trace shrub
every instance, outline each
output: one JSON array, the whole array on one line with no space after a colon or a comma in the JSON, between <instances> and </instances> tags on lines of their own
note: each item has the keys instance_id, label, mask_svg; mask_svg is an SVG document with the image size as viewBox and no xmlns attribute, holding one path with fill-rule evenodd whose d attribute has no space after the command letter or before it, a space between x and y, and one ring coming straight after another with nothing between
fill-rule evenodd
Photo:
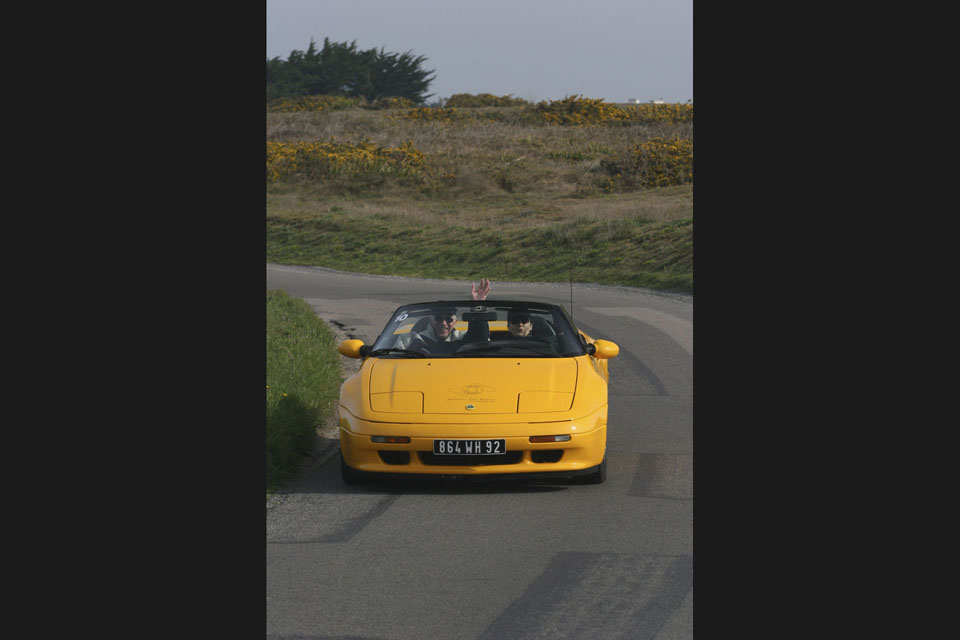
<instances>
[{"instance_id":1,"label":"shrub","mask_svg":"<svg viewBox=\"0 0 960 640\"><path fill-rule=\"evenodd\" d=\"M693 183L693 140L681 138L670 139L653 138L636 146L634 153L636 160L636 170L643 178L643 184L648 187L667 186Z\"/></svg>"},{"instance_id":2,"label":"shrub","mask_svg":"<svg viewBox=\"0 0 960 640\"><path fill-rule=\"evenodd\" d=\"M685 138L674 138L670 139L654 137L637 145L627 154L605 158L600 164L601 168L607 175L604 188L609 191L620 189L647 188L689 184L693 182L693 140Z\"/></svg>"},{"instance_id":3,"label":"shrub","mask_svg":"<svg viewBox=\"0 0 960 640\"><path fill-rule=\"evenodd\" d=\"M569 96L561 100L540 102L536 106L537 111L543 120L555 125L572 125L621 123L629 117L624 110L611 104L606 103L601 99L584 98L579 96Z\"/></svg>"},{"instance_id":4,"label":"shrub","mask_svg":"<svg viewBox=\"0 0 960 640\"><path fill-rule=\"evenodd\" d=\"M693 120L693 104L646 104L624 107L605 102L601 99L593 99L580 96L569 96L561 100L540 102L536 106L536 110L542 120L552 124L564 126L589 125L627 125L632 124L673 123Z\"/></svg>"},{"instance_id":5,"label":"shrub","mask_svg":"<svg viewBox=\"0 0 960 640\"><path fill-rule=\"evenodd\" d=\"M451 95L445 102L445 107L459 107L463 108L476 107L507 107L527 105L531 103L519 98L515 98L510 94L499 97L489 93L483 93L474 95L465 93Z\"/></svg>"},{"instance_id":6,"label":"shrub","mask_svg":"<svg viewBox=\"0 0 960 640\"><path fill-rule=\"evenodd\" d=\"M397 147L381 147L367 141L354 143L332 140L325 142L266 142L266 181L302 180L321 182L340 177L356 180L361 187L364 181L382 182L391 178L402 183L429 185L439 178L438 174L428 163L425 155L409 141Z\"/></svg>"},{"instance_id":7,"label":"shrub","mask_svg":"<svg viewBox=\"0 0 960 640\"><path fill-rule=\"evenodd\" d=\"M315 95L290 98L280 98L267 103L267 112L293 112L339 110L359 106L366 101L362 98L352 98L335 95Z\"/></svg>"},{"instance_id":8,"label":"shrub","mask_svg":"<svg viewBox=\"0 0 960 640\"><path fill-rule=\"evenodd\" d=\"M631 122L635 122L639 124L654 123L675 123L693 121L693 104L676 103L656 104L647 103L624 108L623 110L629 114Z\"/></svg>"},{"instance_id":9,"label":"shrub","mask_svg":"<svg viewBox=\"0 0 960 640\"><path fill-rule=\"evenodd\" d=\"M438 121L449 122L457 120L474 120L474 115L464 113L453 107L442 107L438 108L424 107L418 107L410 110L396 117L408 120L431 121Z\"/></svg>"},{"instance_id":10,"label":"shrub","mask_svg":"<svg viewBox=\"0 0 960 640\"><path fill-rule=\"evenodd\" d=\"M378 98L371 103L360 105L364 108L371 109L394 109L401 108L408 109L414 106L414 102L408 98L395 96L388 97L382 97Z\"/></svg>"}]
</instances>

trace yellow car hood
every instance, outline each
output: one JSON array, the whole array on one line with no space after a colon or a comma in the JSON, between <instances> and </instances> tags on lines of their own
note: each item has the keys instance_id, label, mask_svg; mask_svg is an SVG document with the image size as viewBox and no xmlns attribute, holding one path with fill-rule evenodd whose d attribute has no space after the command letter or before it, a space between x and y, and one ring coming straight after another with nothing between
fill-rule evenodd
<instances>
[{"instance_id":1,"label":"yellow car hood","mask_svg":"<svg viewBox=\"0 0 960 640\"><path fill-rule=\"evenodd\" d=\"M376 412L419 414L519 414L567 411L571 408L577 384L578 364L574 358L517 358L458 358L448 359L378 359L373 364L369 380L369 407Z\"/></svg>"}]
</instances>

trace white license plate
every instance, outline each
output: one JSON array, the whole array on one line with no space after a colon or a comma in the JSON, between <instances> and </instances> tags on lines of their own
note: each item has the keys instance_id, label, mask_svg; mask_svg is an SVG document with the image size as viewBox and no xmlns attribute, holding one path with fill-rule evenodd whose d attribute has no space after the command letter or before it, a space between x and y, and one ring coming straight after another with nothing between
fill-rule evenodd
<instances>
[{"instance_id":1,"label":"white license plate","mask_svg":"<svg viewBox=\"0 0 960 640\"><path fill-rule=\"evenodd\" d=\"M471 439L467 440L459 439L455 440L447 439L434 439L433 452L436 455L502 455L506 453L505 444L505 439Z\"/></svg>"}]
</instances>

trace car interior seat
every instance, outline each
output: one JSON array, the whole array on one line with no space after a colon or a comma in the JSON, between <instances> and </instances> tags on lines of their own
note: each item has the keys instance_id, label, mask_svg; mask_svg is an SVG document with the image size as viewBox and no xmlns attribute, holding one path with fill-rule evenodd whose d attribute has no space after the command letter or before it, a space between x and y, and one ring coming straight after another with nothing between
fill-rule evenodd
<instances>
[{"instance_id":1,"label":"car interior seat","mask_svg":"<svg viewBox=\"0 0 960 640\"><path fill-rule=\"evenodd\" d=\"M425 331L429 325L429 316L424 316L417 320L413 327L412 327L411 331L418 333Z\"/></svg>"},{"instance_id":2,"label":"car interior seat","mask_svg":"<svg viewBox=\"0 0 960 640\"><path fill-rule=\"evenodd\" d=\"M531 336L539 338L550 338L556 336L556 332L551 324L545 318L534 316L531 319L532 325Z\"/></svg>"}]
</instances>

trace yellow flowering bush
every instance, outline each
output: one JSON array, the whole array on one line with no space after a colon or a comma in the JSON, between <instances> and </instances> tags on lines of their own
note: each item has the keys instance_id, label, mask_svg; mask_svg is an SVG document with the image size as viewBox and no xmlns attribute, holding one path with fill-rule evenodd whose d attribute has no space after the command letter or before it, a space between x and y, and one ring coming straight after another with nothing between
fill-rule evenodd
<instances>
[{"instance_id":1,"label":"yellow flowering bush","mask_svg":"<svg viewBox=\"0 0 960 640\"><path fill-rule=\"evenodd\" d=\"M634 152L637 170L643 177L644 186L653 187L688 184L693 182L693 140L684 138L667 139L661 138L653 138L636 146Z\"/></svg>"},{"instance_id":2,"label":"yellow flowering bush","mask_svg":"<svg viewBox=\"0 0 960 640\"><path fill-rule=\"evenodd\" d=\"M459 124L470 125L500 122L529 122L528 111L523 110L520 114L513 113L513 110L490 108L477 108L444 106L446 107L419 107L394 116L387 116L393 119L424 122L437 122L445 124ZM511 112L505 116L504 111ZM538 120L537 124L541 124Z\"/></svg>"},{"instance_id":3,"label":"yellow flowering bush","mask_svg":"<svg viewBox=\"0 0 960 640\"><path fill-rule=\"evenodd\" d=\"M521 106L529 104L526 100L520 98L516 98L509 94L499 97L489 93L483 93L474 95L465 93L458 93L450 96L444 103L446 107L502 107Z\"/></svg>"},{"instance_id":4,"label":"yellow flowering bush","mask_svg":"<svg viewBox=\"0 0 960 640\"><path fill-rule=\"evenodd\" d=\"M364 102L364 98L352 98L334 95L315 95L313 96L304 96L293 98L280 98L267 103L267 112L297 112L339 110L359 106Z\"/></svg>"},{"instance_id":5,"label":"yellow flowering bush","mask_svg":"<svg viewBox=\"0 0 960 640\"><path fill-rule=\"evenodd\" d=\"M406 109L414 107L414 102L408 98L396 96L390 97L381 97L368 104L362 106L369 109L393 109L404 108Z\"/></svg>"},{"instance_id":6,"label":"yellow flowering bush","mask_svg":"<svg viewBox=\"0 0 960 640\"><path fill-rule=\"evenodd\" d=\"M472 115L465 114L454 107L433 108L429 107L418 107L410 110L396 117L409 120L450 122L455 120L472 119Z\"/></svg>"},{"instance_id":7,"label":"yellow flowering bush","mask_svg":"<svg viewBox=\"0 0 960 640\"><path fill-rule=\"evenodd\" d=\"M612 125L641 124L659 122L680 122L693 120L693 104L646 104L624 107L605 102L601 99L585 98L581 96L569 96L561 100L539 102L535 108L540 118L551 124L567 126L588 125Z\"/></svg>"},{"instance_id":8,"label":"yellow flowering bush","mask_svg":"<svg viewBox=\"0 0 960 640\"><path fill-rule=\"evenodd\" d=\"M435 173L427 163L426 156L409 141L397 147L379 147L367 141L356 143L332 141L323 142L267 142L266 153L266 182L294 179L303 179L319 181L339 176L356 177L392 177L401 180L423 181L435 178Z\"/></svg>"},{"instance_id":9,"label":"yellow flowering bush","mask_svg":"<svg viewBox=\"0 0 960 640\"><path fill-rule=\"evenodd\" d=\"M644 103L623 108L630 116L631 121L642 123L649 123L660 122L677 123L693 120L693 105L685 103L668 103L662 104Z\"/></svg>"},{"instance_id":10,"label":"yellow flowering bush","mask_svg":"<svg viewBox=\"0 0 960 640\"><path fill-rule=\"evenodd\" d=\"M693 183L693 140L686 138L676 138L670 139L655 137L640 143L625 156L605 158L600 165L607 175L603 188L609 191L620 189L662 187Z\"/></svg>"},{"instance_id":11,"label":"yellow flowering bush","mask_svg":"<svg viewBox=\"0 0 960 640\"><path fill-rule=\"evenodd\" d=\"M622 122L627 116L624 111L613 105L606 103L601 99L584 98L579 96L569 96L561 100L551 101L542 101L536 105L536 109L541 118L550 124L563 125L607 124Z\"/></svg>"}]
</instances>

